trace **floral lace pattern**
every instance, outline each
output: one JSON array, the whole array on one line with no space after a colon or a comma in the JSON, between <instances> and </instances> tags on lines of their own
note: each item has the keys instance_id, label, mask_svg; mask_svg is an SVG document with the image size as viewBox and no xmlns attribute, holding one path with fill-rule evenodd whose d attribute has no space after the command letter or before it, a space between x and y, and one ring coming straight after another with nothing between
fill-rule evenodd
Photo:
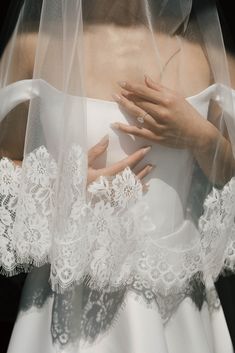
<instances>
[{"instance_id":1,"label":"floral lace pattern","mask_svg":"<svg viewBox=\"0 0 235 353\"><path fill-rule=\"evenodd\" d=\"M18 200L18 191L19 185L21 178L21 168L16 166L7 159L3 158L0 162L0 264L2 267L2 271L8 273L14 273L16 265L15 250L13 244L13 229L15 221L16 215L16 207Z\"/></svg>"},{"instance_id":2,"label":"floral lace pattern","mask_svg":"<svg viewBox=\"0 0 235 353\"><path fill-rule=\"evenodd\" d=\"M229 269L234 270L235 258L235 184L235 178L232 178L221 190L213 188L212 192L207 197L204 204L204 213L200 219L199 226L202 236L203 245L207 250L208 265L210 265L209 270L213 273L215 278L223 269Z\"/></svg>"},{"instance_id":3,"label":"floral lace pattern","mask_svg":"<svg viewBox=\"0 0 235 353\"><path fill-rule=\"evenodd\" d=\"M48 281L50 273L50 267L46 265L42 267L34 269L27 277L26 291L24 291L23 300L20 307L22 314L29 311L39 310L51 300L52 305L49 305L51 324L51 334L54 344L62 349L66 346L78 344L81 339L81 344L91 344L102 338L110 332L117 322L122 312L125 308L127 304L127 299L130 295L141 304L147 306L161 315L163 324L166 325L179 306L186 298L191 300L196 310L200 311L206 303L210 312L220 309L220 302L215 288L207 289L201 280L200 274L195 275L191 280L187 288L175 288L172 292L165 296L154 292L147 282L142 282L138 276L131 282L123 288L111 292L106 289L99 290L90 288L84 283L60 294L52 291Z\"/></svg>"},{"instance_id":4,"label":"floral lace pattern","mask_svg":"<svg viewBox=\"0 0 235 353\"><path fill-rule=\"evenodd\" d=\"M105 334L114 326L121 312L126 307L126 299L128 295L134 296L135 299L141 303L159 312L161 316L163 324L166 325L179 306L186 298L190 298L195 307L200 311L205 303L207 303L209 311L212 312L220 308L220 302L215 288L207 290L201 281L200 276L196 275L191 280L189 285L185 291L177 289L174 290L166 296L154 292L146 281L141 287L139 284L139 279L135 279L127 287L111 292L104 290L101 291L93 290L86 286L83 287L83 296L81 330L83 341L91 343Z\"/></svg>"},{"instance_id":5,"label":"floral lace pattern","mask_svg":"<svg viewBox=\"0 0 235 353\"><path fill-rule=\"evenodd\" d=\"M58 282L60 286L68 286L73 282L81 283L84 279L84 275L90 275L89 282L91 286L96 286L103 288L107 285L118 286L125 283L130 273L130 269L132 264L132 258L128 259L130 253L134 253L137 237L140 232L141 226L139 215L134 215L134 203L142 198L142 185L135 177L133 173L127 168L120 174L109 180L106 178L102 177L88 187L87 198L85 203L81 195L74 198L69 219L66 237L63 237L62 242L58 241L54 244L53 250L54 260L52 264L52 274L54 283Z\"/></svg>"},{"instance_id":6,"label":"floral lace pattern","mask_svg":"<svg viewBox=\"0 0 235 353\"><path fill-rule=\"evenodd\" d=\"M235 244L232 239L226 242L221 235L225 230L228 238L234 226L235 184L234 179L221 191L214 189L207 199L205 205L205 212L199 223L201 234L191 222L186 223L188 234L193 234L193 241L186 247L180 243L173 246L155 236L156 227L149 216L148 206L142 198L142 185L129 168L112 178L101 177L90 185L86 186L87 161L84 153L80 146L74 144L61 161L60 168L43 145L25 157L22 170L7 159L0 160L0 253L3 272L15 273L32 265L40 266L48 261L51 265L51 287L59 293L76 284L80 284L85 280L91 289L106 289L112 291L119 290L132 283L133 287L146 288L145 294L147 300L156 295L167 296L175 291L186 292L191 280L197 273L201 273L202 280L211 283L224 266L225 259L227 259L226 266L231 267L228 262L233 260Z\"/></svg>"}]
</instances>

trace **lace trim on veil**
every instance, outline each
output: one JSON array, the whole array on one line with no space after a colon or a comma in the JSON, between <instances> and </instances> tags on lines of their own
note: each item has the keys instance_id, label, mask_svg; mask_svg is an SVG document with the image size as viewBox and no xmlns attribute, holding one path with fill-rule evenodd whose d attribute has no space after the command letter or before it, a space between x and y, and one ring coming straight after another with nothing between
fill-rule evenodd
<instances>
[{"instance_id":1,"label":"lace trim on veil","mask_svg":"<svg viewBox=\"0 0 235 353\"><path fill-rule=\"evenodd\" d=\"M207 250L209 259L207 263L210 267L210 271L213 271L214 277L218 276L220 272L227 269L234 271L235 267L235 176L221 189L213 188L211 192L207 197L204 203L204 212L199 221L199 226L204 242L204 246Z\"/></svg>"},{"instance_id":2,"label":"lace trim on veil","mask_svg":"<svg viewBox=\"0 0 235 353\"><path fill-rule=\"evenodd\" d=\"M187 288L194 275L201 273L201 281L212 281L224 267L231 267L234 262L235 243L233 239L235 196L235 183L234 179L221 191L215 190L209 195L205 204L205 212L200 221L201 235L197 231L197 236L189 246L183 248L182 244L171 246L154 237L155 227L148 214L148 207L142 198L142 185L128 168L113 178L102 177L90 185L86 193L84 192L86 181L86 158L80 146L73 145L64 162L63 178L60 182L60 194L56 190L57 164L43 145L25 158L22 169L4 157L0 162L0 259L3 273L14 274L23 270L28 270L31 265L38 266L48 262L51 264L51 280L52 288L60 293L72 285L79 284L85 280L91 288L115 290L123 288L130 283L138 276L140 282L148 283L154 294L168 295L178 289ZM61 206L57 211L61 222L54 224L55 197ZM227 238L222 235L225 231Z\"/></svg>"}]
</instances>

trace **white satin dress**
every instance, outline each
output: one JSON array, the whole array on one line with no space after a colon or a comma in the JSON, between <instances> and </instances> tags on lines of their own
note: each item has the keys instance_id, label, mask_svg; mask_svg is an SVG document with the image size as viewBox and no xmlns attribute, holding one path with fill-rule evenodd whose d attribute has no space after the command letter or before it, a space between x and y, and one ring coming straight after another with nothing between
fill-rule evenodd
<instances>
[{"instance_id":1,"label":"white satin dress","mask_svg":"<svg viewBox=\"0 0 235 353\"><path fill-rule=\"evenodd\" d=\"M95 293L88 293L89 300L85 300L83 317L84 327L77 353L233 353L233 348L222 308L215 296L212 306L208 300L202 299L199 305L193 294L180 299L173 296L165 303L163 308L149 306L142 297L141 292L129 290L124 296L120 293L113 297L104 297ZM188 241L189 233L193 236L194 229L192 224L184 219L187 196L191 181L193 166L193 159L189 151L166 148L155 144L143 163L149 162L157 166L153 171L149 179L150 187L149 192L144 196L154 215L157 209L158 216L155 220L160 238L172 234L172 241ZM37 269L28 275L25 292L7 353L53 353L57 351L52 343L53 339L57 338L62 341L66 332L52 324L52 313L56 310L55 299L49 292L47 268ZM120 134L110 127L110 123L118 121L125 122L130 119L122 113L116 103L112 102L87 98L88 131L88 147L92 146L108 132L110 140L107 156L102 157L96 164L103 165L105 157L107 166L114 163L139 148L147 143L139 139L133 143L132 137ZM208 110L209 99L216 87L211 86L198 94L187 99L206 118ZM69 348L65 346L58 351L63 352L69 352ZM168 319L163 321L162 314L163 310ZM79 289L76 297L79 305ZM174 301L179 304L174 306ZM66 323L64 329L66 331Z\"/></svg>"}]
</instances>

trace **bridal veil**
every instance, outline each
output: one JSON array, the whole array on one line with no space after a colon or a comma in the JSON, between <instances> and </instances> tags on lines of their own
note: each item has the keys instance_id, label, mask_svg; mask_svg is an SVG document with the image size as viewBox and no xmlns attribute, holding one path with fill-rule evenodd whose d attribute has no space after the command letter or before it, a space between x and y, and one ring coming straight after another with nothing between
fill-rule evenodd
<instances>
[{"instance_id":1,"label":"bridal veil","mask_svg":"<svg viewBox=\"0 0 235 353\"><path fill-rule=\"evenodd\" d=\"M111 82L111 70L106 64L109 58L113 58L113 66L119 67L124 76L116 79L124 80L127 71L141 79L147 74L166 85L169 78L169 66L173 70L177 86L172 88L181 92L190 99L202 94L202 90L197 91L197 66L191 79L195 84L195 92L189 97L185 84L187 55L184 43L194 50L195 45L203 51L210 71L210 87L204 89L212 93L209 100L207 94L203 112L206 118L213 114L210 102L216 107L217 127L223 135L228 133L232 146L235 146L235 119L233 104L235 97L231 88L227 61L219 19L214 1L208 0L137 0L133 1L107 0L25 0L1 60L0 69L0 145L1 149L0 172L0 261L4 275L12 275L46 265L51 289L58 310L54 321L60 326L66 321L67 335L59 343L76 342L83 322L79 313L79 306L74 304L77 297L87 296L85 287L95 291L103 290L109 292L126 289L134 281L150 287L148 305L153 295L159 295L163 298L176 293L186 293L193 280L210 286L224 269L233 266L235 247L232 231L234 219L226 216L235 206L232 182L225 187L216 184L216 162L209 179L203 174L196 162L187 170L191 155L185 150L187 182L176 186L184 190L183 197L177 195L172 213L164 216L164 227L157 226L155 221L160 217L158 210L150 209L142 190L142 185L129 168L111 178L102 177L87 186L87 98L110 101L117 81ZM96 88L94 96L89 97L90 76L96 77ZM180 215L177 227L170 229L171 219L176 213ZM167 183L170 189L175 187L170 175L167 181L159 179L159 183ZM130 51L122 49L123 39L131 42ZM107 47L110 43L104 34L106 30L107 36L112 35L114 46ZM90 45L97 50L97 55L89 56ZM214 149L214 161L220 144L220 138ZM22 166L17 165L11 160L22 160ZM151 63L146 68L146 55ZM166 203L168 193L160 202ZM141 37L137 33L136 28L141 28ZM95 33L91 44L88 39ZM94 125L98 123L94 115Z\"/></svg>"}]
</instances>

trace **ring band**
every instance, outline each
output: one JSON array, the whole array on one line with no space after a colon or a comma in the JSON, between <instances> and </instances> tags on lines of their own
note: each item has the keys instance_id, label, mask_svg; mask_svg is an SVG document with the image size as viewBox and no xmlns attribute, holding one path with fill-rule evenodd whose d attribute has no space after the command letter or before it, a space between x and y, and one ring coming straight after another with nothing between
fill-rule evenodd
<instances>
[{"instance_id":1,"label":"ring band","mask_svg":"<svg viewBox=\"0 0 235 353\"><path fill-rule=\"evenodd\" d=\"M147 114L148 116L148 113L146 113L142 116L137 117L137 121L142 124L144 123L144 119Z\"/></svg>"}]
</instances>

